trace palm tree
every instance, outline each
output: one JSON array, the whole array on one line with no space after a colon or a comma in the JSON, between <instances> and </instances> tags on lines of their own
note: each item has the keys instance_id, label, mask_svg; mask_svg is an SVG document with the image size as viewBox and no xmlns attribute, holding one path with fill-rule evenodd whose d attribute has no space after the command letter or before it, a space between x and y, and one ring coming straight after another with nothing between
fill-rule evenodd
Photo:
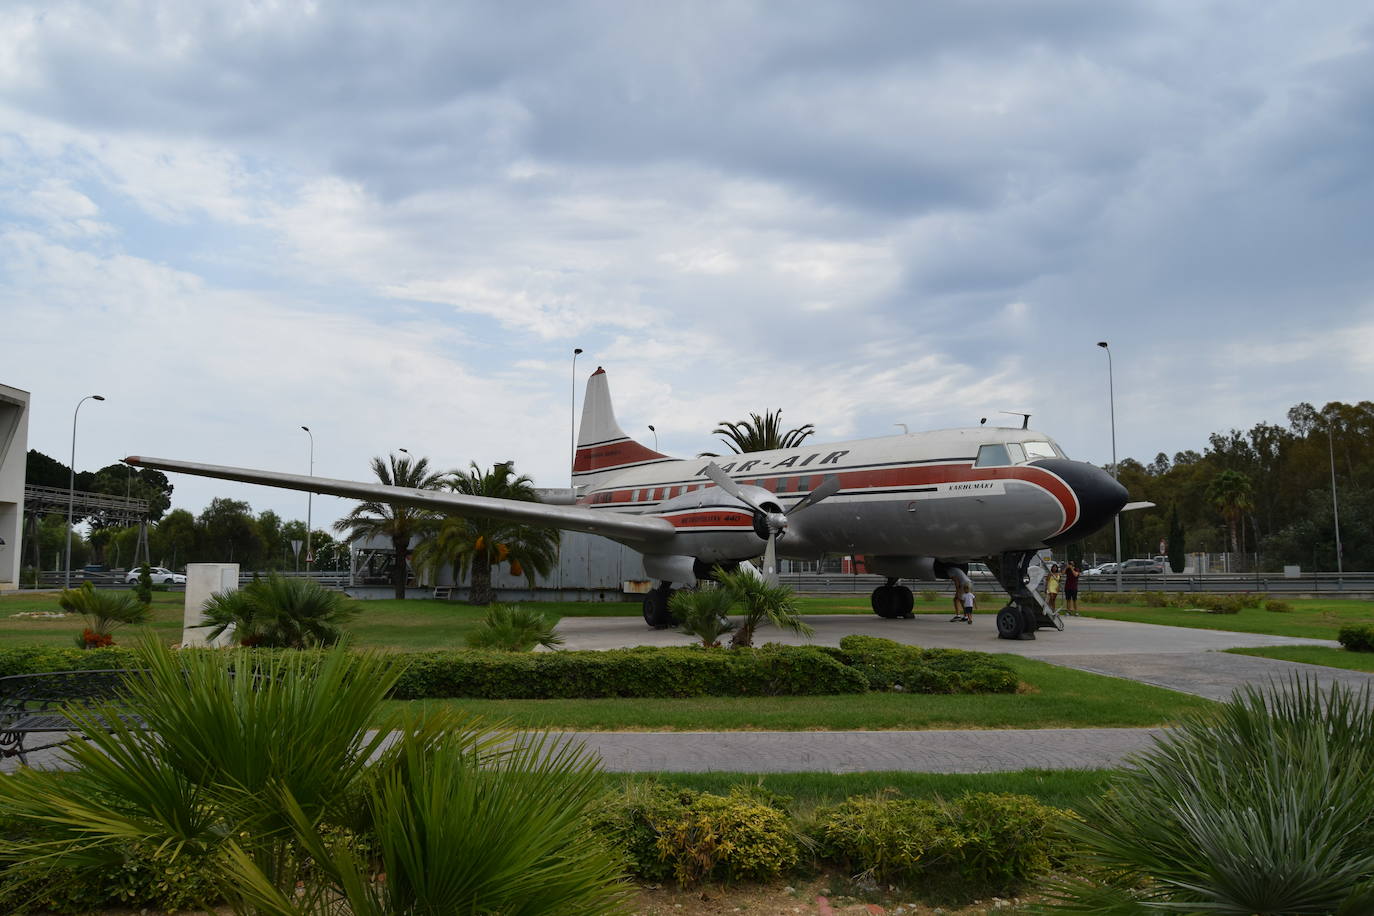
<instances>
[{"instance_id":1,"label":"palm tree","mask_svg":"<svg viewBox=\"0 0 1374 916\"><path fill-rule=\"evenodd\" d=\"M1237 471L1225 470L1218 473L1212 480L1207 489L1207 498L1218 510L1228 524L1232 550L1239 554L1238 529L1239 523L1244 513L1254 508L1252 483L1246 475Z\"/></svg>"},{"instance_id":2,"label":"palm tree","mask_svg":"<svg viewBox=\"0 0 1374 916\"><path fill-rule=\"evenodd\" d=\"M813 425L809 423L782 433L780 426L782 410L766 411L763 416L752 412L749 420L736 422L724 421L713 431L713 435L721 436L735 453L743 453L796 447L815 432Z\"/></svg>"},{"instance_id":3,"label":"palm tree","mask_svg":"<svg viewBox=\"0 0 1374 916\"><path fill-rule=\"evenodd\" d=\"M407 576L407 560L412 539L418 540L432 529L438 517L431 511L371 499L361 503L343 518L334 523L334 530L345 533L349 541L364 537L388 537L391 541L395 557L393 581L396 599L404 599ZM375 455L371 462L372 470L382 484L424 490L438 490L444 477L440 472L430 472L427 458L413 459L408 455L398 458L393 453L387 462Z\"/></svg>"},{"instance_id":4,"label":"palm tree","mask_svg":"<svg viewBox=\"0 0 1374 916\"><path fill-rule=\"evenodd\" d=\"M754 635L758 626L767 621L779 629L786 630L805 636L813 635L814 631L801 617L795 601L795 594L791 588L785 585L769 583L742 564L734 570L716 572L715 576L723 588L731 597L733 603L742 607L745 617L731 639L731 648L752 647Z\"/></svg>"},{"instance_id":5,"label":"palm tree","mask_svg":"<svg viewBox=\"0 0 1374 916\"><path fill-rule=\"evenodd\" d=\"M446 517L433 537L424 543L417 552L417 564L433 573L445 565L453 564L457 580L471 572L470 604L488 605L495 599L491 581L492 568L506 562L512 575L523 575L532 587L535 576L548 573L556 562L559 540L558 529L487 518ZM489 471L484 471L473 461L468 470L454 471L443 483L454 491L466 495L526 501L539 501L531 479L514 471L512 462L498 463Z\"/></svg>"}]
</instances>

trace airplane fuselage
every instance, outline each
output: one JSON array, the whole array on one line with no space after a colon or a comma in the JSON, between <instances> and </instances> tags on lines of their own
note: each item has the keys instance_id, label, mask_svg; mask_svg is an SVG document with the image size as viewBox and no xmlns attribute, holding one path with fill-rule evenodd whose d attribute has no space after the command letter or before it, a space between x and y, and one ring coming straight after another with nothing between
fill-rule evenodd
<instances>
[{"instance_id":1,"label":"airplane fuselage","mask_svg":"<svg viewBox=\"0 0 1374 916\"><path fill-rule=\"evenodd\" d=\"M608 512L646 514L665 518L678 530L675 539L653 546L646 552L692 556L709 561L757 555L761 538L753 511L711 484L705 469L712 460L741 486L757 488L756 495L784 512L829 477L839 478L841 490L797 519L778 543L779 555L805 559L826 554L923 555L946 559L963 559L1047 544L1079 525L1085 515L1074 485L1072 465L1100 474L1100 470L1068 460L1048 436L1033 430L981 426L711 458L679 459L655 457L601 478L582 494L578 504Z\"/></svg>"}]
</instances>

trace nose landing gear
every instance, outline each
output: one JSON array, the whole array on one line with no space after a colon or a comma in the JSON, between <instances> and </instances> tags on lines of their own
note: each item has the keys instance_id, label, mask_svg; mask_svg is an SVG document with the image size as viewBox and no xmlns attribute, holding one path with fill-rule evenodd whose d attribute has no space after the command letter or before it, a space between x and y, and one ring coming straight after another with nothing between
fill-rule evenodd
<instances>
[{"instance_id":1,"label":"nose landing gear","mask_svg":"<svg viewBox=\"0 0 1374 916\"><path fill-rule=\"evenodd\" d=\"M1014 551L1001 554L997 570L1000 582L1010 597L1010 602L997 613L996 622L999 639L1032 640L1036 638L1035 631L1042 626L1053 626L1054 622L1044 614L1040 599L1026 584L1027 570L1035 555L1035 551Z\"/></svg>"}]
</instances>

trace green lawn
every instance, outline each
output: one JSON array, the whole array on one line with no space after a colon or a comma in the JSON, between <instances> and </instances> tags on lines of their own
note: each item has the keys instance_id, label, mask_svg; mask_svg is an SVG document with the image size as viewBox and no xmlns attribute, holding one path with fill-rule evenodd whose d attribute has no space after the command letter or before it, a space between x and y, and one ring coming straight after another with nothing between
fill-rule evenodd
<instances>
[{"instance_id":1,"label":"green lawn","mask_svg":"<svg viewBox=\"0 0 1374 916\"><path fill-rule=\"evenodd\" d=\"M1184 627L1335 640L1340 627L1355 624L1374 624L1374 602L1354 599L1290 599L1293 611L1286 613L1266 611L1262 607L1243 610L1236 614L1216 614L1177 608L1153 608L1135 605L1082 604L1081 611L1086 616L1099 618Z\"/></svg>"},{"instance_id":2,"label":"green lawn","mask_svg":"<svg viewBox=\"0 0 1374 916\"><path fill-rule=\"evenodd\" d=\"M634 781L652 780L667 785L726 795L735 786L755 787L789 798L788 808L794 812L804 812L851 797L894 789L909 797L952 799L965 792L1002 792L1029 795L1046 804L1082 811L1088 802L1104 794L1115 771L1085 769L1081 770L1032 770L977 774L938 774L896 771L875 771L843 774L809 773L758 774L725 772L691 773L617 774L604 776L607 787L622 787Z\"/></svg>"},{"instance_id":3,"label":"green lawn","mask_svg":"<svg viewBox=\"0 0 1374 916\"><path fill-rule=\"evenodd\" d=\"M1285 646L1281 647L1243 648L1226 650L1232 653L1259 656L1315 665L1374 673L1374 653L1351 652L1343 648L1316 646Z\"/></svg>"},{"instance_id":4,"label":"green lawn","mask_svg":"<svg viewBox=\"0 0 1374 916\"><path fill-rule=\"evenodd\" d=\"M1002 656L1028 687L1019 694L941 695L882 693L858 695L760 698L712 697L674 699L451 700L391 701L391 708L423 709L445 707L526 728L600 731L623 730L777 730L784 731L972 728L1139 727L1176 723L1187 713L1211 709L1215 704L1208 700L1126 680L1110 678L1014 656Z\"/></svg>"}]
</instances>

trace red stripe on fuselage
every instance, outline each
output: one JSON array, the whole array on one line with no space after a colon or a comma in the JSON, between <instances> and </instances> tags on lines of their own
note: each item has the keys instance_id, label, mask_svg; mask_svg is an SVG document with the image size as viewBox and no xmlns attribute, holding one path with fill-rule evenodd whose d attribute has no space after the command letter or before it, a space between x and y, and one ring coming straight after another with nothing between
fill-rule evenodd
<instances>
[{"instance_id":1,"label":"red stripe on fuselage","mask_svg":"<svg viewBox=\"0 0 1374 916\"><path fill-rule=\"evenodd\" d=\"M1041 468L1026 466L975 468L968 464L948 464L877 468L868 470L816 469L810 473L745 475L735 478L737 482L750 482L785 496L799 496L813 489L829 476L839 476L842 489L840 495L863 495L865 490L898 490L913 489L941 484L998 480L1015 480L1038 486L1055 498L1065 516L1060 532L1072 527L1079 517L1078 501L1072 489L1058 476ZM583 500L583 504L598 505L595 496L610 493L610 503L621 504L632 502L631 497L636 490L646 493L675 486L680 489L684 485L664 482L632 487L620 487L597 491ZM640 505L648 509L658 501L641 499ZM901 491L890 494L894 500L903 498ZM806 486L798 489L797 482L806 477Z\"/></svg>"}]
</instances>

